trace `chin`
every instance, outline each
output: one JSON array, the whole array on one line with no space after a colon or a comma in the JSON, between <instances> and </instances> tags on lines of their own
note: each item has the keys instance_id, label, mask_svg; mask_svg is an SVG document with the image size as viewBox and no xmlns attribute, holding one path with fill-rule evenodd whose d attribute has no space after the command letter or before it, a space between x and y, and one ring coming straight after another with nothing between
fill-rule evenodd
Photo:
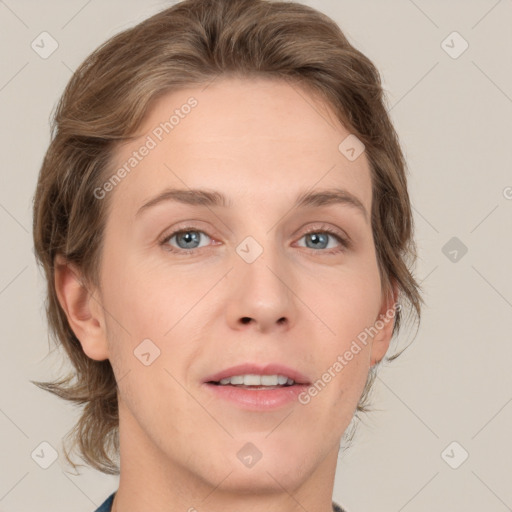
<instances>
[{"instance_id":1,"label":"chin","mask_svg":"<svg viewBox=\"0 0 512 512\"><path fill-rule=\"evenodd\" d=\"M290 436L280 435L276 432L272 433L268 439L264 438L270 434L266 433L256 436L247 435L244 441L238 440L234 443L236 447L230 460L230 467L232 472L226 480L226 484L232 485L233 489L238 488L241 493L244 488L247 492L282 492L282 488L291 489L298 487L314 470L314 450L311 445L291 439Z\"/></svg>"}]
</instances>

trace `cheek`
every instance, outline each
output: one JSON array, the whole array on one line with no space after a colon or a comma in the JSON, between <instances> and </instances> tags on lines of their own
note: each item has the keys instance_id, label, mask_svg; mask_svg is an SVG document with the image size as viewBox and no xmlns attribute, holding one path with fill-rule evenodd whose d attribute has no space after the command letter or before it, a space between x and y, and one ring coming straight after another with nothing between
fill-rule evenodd
<instances>
[{"instance_id":1,"label":"cheek","mask_svg":"<svg viewBox=\"0 0 512 512\"><path fill-rule=\"evenodd\" d=\"M303 283L303 296L308 297L307 302L319 319L315 321L323 333L322 345L330 352L335 351L343 351L361 332L373 325L377 318L381 304L380 279L377 266L371 263L366 266L362 266L360 271L353 271L353 269L345 269L325 275L320 279L309 279Z\"/></svg>"},{"instance_id":2,"label":"cheek","mask_svg":"<svg viewBox=\"0 0 512 512\"><path fill-rule=\"evenodd\" d=\"M141 263L132 265L129 258L111 266L105 274L105 305L108 312L106 316L108 341L112 355L111 362L119 379L129 372L133 380L141 384L134 389L134 394L143 392L151 395L151 389L163 390L171 383L169 375L164 372L162 382L157 381L162 377L159 373L153 380L147 381L146 376L153 372L155 368L162 366L181 380L186 380L187 369L201 345L191 340L204 338L202 327L209 312L202 309L208 306L209 300L199 301L211 287L211 275L202 277L196 275L165 268L161 264L142 267ZM144 357L147 362L152 361L149 366L144 366ZM199 315L204 321L194 321Z\"/></svg>"},{"instance_id":3,"label":"cheek","mask_svg":"<svg viewBox=\"0 0 512 512\"><path fill-rule=\"evenodd\" d=\"M178 273L166 271L161 268L145 267L128 254L125 259L113 258L105 266L104 278L105 288L104 298L112 317L133 336L154 337L160 338L172 327L179 317L185 313L184 304L188 295L194 295L194 284L193 279L187 287L181 282L182 278Z\"/></svg>"},{"instance_id":4,"label":"cheek","mask_svg":"<svg viewBox=\"0 0 512 512\"><path fill-rule=\"evenodd\" d=\"M371 339L368 334L370 328L375 325L381 305L381 284L377 265L375 261L366 261L357 272L352 268L325 276L313 286L313 280L304 282L303 286L312 308L320 320L315 319L315 324L319 326L315 331L317 338L314 344L322 349L318 352L318 367L322 372L316 377L320 380L318 389L328 388L327 393L321 392L327 402L343 417L355 408L366 383L369 369L371 345Z\"/></svg>"}]
</instances>

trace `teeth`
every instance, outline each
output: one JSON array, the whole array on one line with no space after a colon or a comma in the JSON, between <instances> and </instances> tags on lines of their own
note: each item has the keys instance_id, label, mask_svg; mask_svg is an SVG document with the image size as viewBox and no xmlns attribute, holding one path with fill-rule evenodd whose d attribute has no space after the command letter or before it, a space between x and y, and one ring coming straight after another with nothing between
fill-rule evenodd
<instances>
[{"instance_id":1,"label":"teeth","mask_svg":"<svg viewBox=\"0 0 512 512\"><path fill-rule=\"evenodd\" d=\"M293 380L282 375L260 375L248 374L246 375L239 375L226 378L220 380L220 385L225 385L230 384L234 385L257 386L263 386L292 385L296 383Z\"/></svg>"}]
</instances>

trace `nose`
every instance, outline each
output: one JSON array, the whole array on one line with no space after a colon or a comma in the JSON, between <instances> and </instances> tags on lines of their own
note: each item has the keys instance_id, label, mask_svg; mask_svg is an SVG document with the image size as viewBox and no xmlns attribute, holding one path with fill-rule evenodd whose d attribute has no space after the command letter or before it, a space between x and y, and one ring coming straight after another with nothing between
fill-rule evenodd
<instances>
[{"instance_id":1,"label":"nose","mask_svg":"<svg viewBox=\"0 0 512 512\"><path fill-rule=\"evenodd\" d=\"M246 330L255 329L260 332L284 331L290 329L296 321L297 310L296 297L293 291L294 283L290 266L285 260L285 256L271 253L269 248L265 248L262 254L254 261L249 263L236 255L234 269L227 275L228 299L225 310L229 326L236 330Z\"/></svg>"}]
</instances>

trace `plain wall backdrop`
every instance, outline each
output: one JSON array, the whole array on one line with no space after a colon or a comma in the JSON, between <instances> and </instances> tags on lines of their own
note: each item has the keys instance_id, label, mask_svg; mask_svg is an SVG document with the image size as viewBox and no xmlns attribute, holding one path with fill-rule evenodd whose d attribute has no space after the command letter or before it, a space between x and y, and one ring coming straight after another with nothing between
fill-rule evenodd
<instances>
[{"instance_id":1,"label":"plain wall backdrop","mask_svg":"<svg viewBox=\"0 0 512 512\"><path fill-rule=\"evenodd\" d=\"M419 256L415 273L425 290L426 305L418 334L409 349L393 363L383 368L375 384L373 403L376 409L359 427L352 448L340 454L333 498L352 512L501 511L512 510L512 372L512 269L512 0L383 0L311 0L303 2L333 17L351 42L371 59L381 72L391 115L407 158ZM23 512L93 511L117 487L118 479L84 467L78 476L65 464L60 442L78 417L79 410L31 384L29 380L48 380L61 373L63 356L50 352L43 300L46 286L33 256L31 208L38 172L50 138L49 118L74 69L99 45L116 33L169 6L171 2L123 0L62 0L56 1L0 0L0 109L1 113L0 224L2 243L0 274L1 389L0 394L0 511ZM51 454L51 448L42 443L49 443L60 457L45 470L40 453ZM406 346L414 332L405 330L391 348ZM42 55L41 38L46 38L45 51L51 51L51 38L59 45L51 55Z\"/></svg>"}]
</instances>

